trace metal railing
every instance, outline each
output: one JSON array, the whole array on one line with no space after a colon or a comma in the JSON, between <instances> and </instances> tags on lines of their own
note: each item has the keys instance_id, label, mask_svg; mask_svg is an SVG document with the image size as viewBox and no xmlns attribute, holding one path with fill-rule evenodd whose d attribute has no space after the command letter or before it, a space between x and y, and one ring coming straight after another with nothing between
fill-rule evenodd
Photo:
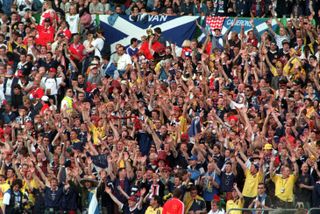
<instances>
[{"instance_id":1,"label":"metal railing","mask_svg":"<svg viewBox=\"0 0 320 214\"><path fill-rule=\"evenodd\" d=\"M269 208L263 209L265 208L232 208L227 211L227 214L229 214L233 211L260 211L258 212L268 211L269 213L269 214L271 213L284 214L288 212L294 212L298 210L299 209L290 209L274 208L276 209ZM315 210L318 209L320 210L320 208L315 208ZM308 214L309 214L310 210L309 210ZM306 209L305 209L306 211L308 210Z\"/></svg>"},{"instance_id":2,"label":"metal railing","mask_svg":"<svg viewBox=\"0 0 320 214\"><path fill-rule=\"evenodd\" d=\"M320 208L311 208L308 210L308 214L316 214L320 213ZM315 211L317 212L312 212Z\"/></svg>"}]
</instances>

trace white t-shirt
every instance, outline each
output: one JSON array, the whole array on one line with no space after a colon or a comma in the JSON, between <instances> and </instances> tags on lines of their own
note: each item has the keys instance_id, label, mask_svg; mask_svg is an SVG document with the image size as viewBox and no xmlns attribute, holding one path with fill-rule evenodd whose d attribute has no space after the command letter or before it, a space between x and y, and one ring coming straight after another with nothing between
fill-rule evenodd
<instances>
[{"instance_id":1,"label":"white t-shirt","mask_svg":"<svg viewBox=\"0 0 320 214\"><path fill-rule=\"evenodd\" d=\"M2 104L5 99L5 97L3 89L3 84L4 83L0 84L0 106L2 106Z\"/></svg>"},{"instance_id":2,"label":"white t-shirt","mask_svg":"<svg viewBox=\"0 0 320 214\"><path fill-rule=\"evenodd\" d=\"M122 54L124 55L120 56L117 62L117 69L120 70L125 70L127 66L127 65L132 64L131 57L127 54Z\"/></svg>"},{"instance_id":3,"label":"white t-shirt","mask_svg":"<svg viewBox=\"0 0 320 214\"><path fill-rule=\"evenodd\" d=\"M95 49L95 54L93 55L98 56L101 58L101 52L103 48L104 44L104 40L101 38L95 38L97 39L93 40L91 44L92 44L92 45Z\"/></svg>"},{"instance_id":4,"label":"white t-shirt","mask_svg":"<svg viewBox=\"0 0 320 214\"><path fill-rule=\"evenodd\" d=\"M8 78L6 84L6 88L5 95L7 96L11 96L12 86L13 78Z\"/></svg>"},{"instance_id":5,"label":"white t-shirt","mask_svg":"<svg viewBox=\"0 0 320 214\"><path fill-rule=\"evenodd\" d=\"M57 95L58 91L59 87L60 89L60 85L62 82L62 78L57 77L56 80L54 78L50 78L44 77L44 79L43 77L41 81L41 85L45 90L45 94L47 94L47 89L50 89L50 95Z\"/></svg>"},{"instance_id":6,"label":"white t-shirt","mask_svg":"<svg viewBox=\"0 0 320 214\"><path fill-rule=\"evenodd\" d=\"M69 26L69 28L72 34L78 33L79 29L79 25L80 19L79 14L73 15L67 14L66 17L66 21L68 22Z\"/></svg>"},{"instance_id":7,"label":"white t-shirt","mask_svg":"<svg viewBox=\"0 0 320 214\"><path fill-rule=\"evenodd\" d=\"M290 41L290 37L287 35L282 36L278 35L275 35L275 37L276 43L279 49L283 48L282 42L285 40L286 40Z\"/></svg>"},{"instance_id":8,"label":"white t-shirt","mask_svg":"<svg viewBox=\"0 0 320 214\"><path fill-rule=\"evenodd\" d=\"M10 204L10 200L11 196L9 192L5 192L4 196L3 197L3 204L5 205L9 205Z\"/></svg>"}]
</instances>

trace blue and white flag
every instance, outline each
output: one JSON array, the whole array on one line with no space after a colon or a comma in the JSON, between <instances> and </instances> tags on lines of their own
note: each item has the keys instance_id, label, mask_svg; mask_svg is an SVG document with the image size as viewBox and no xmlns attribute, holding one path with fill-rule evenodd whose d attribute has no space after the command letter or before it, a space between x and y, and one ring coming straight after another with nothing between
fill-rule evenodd
<instances>
[{"instance_id":1,"label":"blue and white flag","mask_svg":"<svg viewBox=\"0 0 320 214\"><path fill-rule=\"evenodd\" d=\"M98 201L96 195L96 188L94 192L90 192L89 194L90 204L89 202L88 214L97 214L101 213L99 211L99 206Z\"/></svg>"},{"instance_id":2,"label":"blue and white flag","mask_svg":"<svg viewBox=\"0 0 320 214\"><path fill-rule=\"evenodd\" d=\"M103 29L107 43L111 46L111 51L115 50L115 44L121 44L125 46L129 46L131 38L136 38L140 41L142 36L146 35L146 30L150 27L153 29L157 27L160 27L162 31L162 37L167 41L180 47L185 39L192 39L196 28L195 20L199 17L197 16L174 16L158 15L142 14L137 17L128 16L124 15L119 16L107 15L103 15L99 16L100 22L100 27Z\"/></svg>"},{"instance_id":3,"label":"blue and white flag","mask_svg":"<svg viewBox=\"0 0 320 214\"><path fill-rule=\"evenodd\" d=\"M247 32L253 29L250 23L250 18L240 18L240 16L232 29L232 31L239 33L241 32L241 27L243 24L245 34L249 33ZM254 25L260 37L267 29L268 31L268 26L265 22L269 19L263 18L255 18L254 21ZM230 28L232 23L233 23L234 17L229 17L224 20L224 23L221 31L223 35L224 34L225 34L228 29ZM202 34L198 37L198 41L200 42L204 42L206 37L207 32L211 30L209 26L204 24L204 26L202 26ZM274 31L278 28L278 25L274 18L272 21L272 27ZM202 19L204 18L206 17L202 17Z\"/></svg>"},{"instance_id":4,"label":"blue and white flag","mask_svg":"<svg viewBox=\"0 0 320 214\"><path fill-rule=\"evenodd\" d=\"M250 23L250 18L238 18L237 23L236 21L235 25L232 30L233 31L240 33L241 31L241 26L244 25L244 31L247 35L248 31L252 30L252 27ZM253 21L254 25L260 36L267 30L268 30L268 26L265 22L269 19L263 18L254 18ZM224 34L230 27L233 22L234 18L226 18L224 22L222 30L222 34ZM272 21L272 27L274 31L278 26L277 23L274 18Z\"/></svg>"}]
</instances>

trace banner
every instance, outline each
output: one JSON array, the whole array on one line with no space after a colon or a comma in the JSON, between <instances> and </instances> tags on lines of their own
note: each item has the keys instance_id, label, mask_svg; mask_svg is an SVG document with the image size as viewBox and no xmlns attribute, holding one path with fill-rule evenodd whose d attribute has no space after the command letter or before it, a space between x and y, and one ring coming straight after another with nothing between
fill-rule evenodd
<instances>
[{"instance_id":1,"label":"banner","mask_svg":"<svg viewBox=\"0 0 320 214\"><path fill-rule=\"evenodd\" d=\"M232 30L233 31L240 33L242 24L244 27L245 34L246 33L252 29L250 22L250 18L238 18L238 19L235 25ZM266 30L268 30L268 25L266 24L267 18L255 18L254 21L254 25L258 32L260 37ZM224 22L222 30L222 34L224 34L230 27L234 20L234 17L229 17L224 20ZM272 22L272 26L273 30L276 30L278 26L276 21L273 18Z\"/></svg>"},{"instance_id":2,"label":"banner","mask_svg":"<svg viewBox=\"0 0 320 214\"><path fill-rule=\"evenodd\" d=\"M130 41L132 38L136 38L140 41L142 36L146 35L146 30L149 28L153 28L160 27L162 31L162 37L167 41L171 43L175 43L180 48L185 39L192 39L196 28L195 20L199 17L197 16L175 16L157 15L143 14L136 17L129 16L105 15L99 16L100 26L103 30L105 34L105 37L109 45L111 45L111 50L114 51L115 49L115 45L119 43L125 46L130 45Z\"/></svg>"},{"instance_id":3,"label":"banner","mask_svg":"<svg viewBox=\"0 0 320 214\"><path fill-rule=\"evenodd\" d=\"M111 51L115 51L115 45L119 43L125 46L129 46L131 38L136 38L140 41L142 36L147 35L146 30L149 28L153 28L160 27L162 31L162 37L170 43L176 43L178 50L184 40L189 39L198 38L198 40L203 42L206 36L206 33L202 31L201 35L196 35L196 29L198 28L195 23L197 19L208 31L211 27L205 25L204 17L194 16L174 16L158 15L142 14L136 17L124 15L100 15L97 19L100 26L104 31L105 37L107 42L111 47ZM243 24L245 33L252 29L250 22L250 18L239 18L232 30L233 31L240 33ZM263 18L254 18L254 24L260 36L269 28L266 22L269 19ZM234 19L233 17L226 17L223 22L222 33L223 34L229 29ZM274 19L272 22L272 27L275 32L278 26Z\"/></svg>"}]
</instances>

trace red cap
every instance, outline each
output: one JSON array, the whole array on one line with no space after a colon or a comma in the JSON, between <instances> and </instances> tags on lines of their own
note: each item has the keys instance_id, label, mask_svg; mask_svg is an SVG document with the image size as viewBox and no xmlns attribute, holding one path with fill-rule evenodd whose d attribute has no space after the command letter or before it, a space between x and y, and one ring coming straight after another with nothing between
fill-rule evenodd
<instances>
[{"instance_id":1,"label":"red cap","mask_svg":"<svg viewBox=\"0 0 320 214\"><path fill-rule=\"evenodd\" d=\"M220 200L220 198L216 193L213 198L213 199L215 202L219 202Z\"/></svg>"},{"instance_id":2,"label":"red cap","mask_svg":"<svg viewBox=\"0 0 320 214\"><path fill-rule=\"evenodd\" d=\"M50 72L56 73L57 72L56 68L52 67L49 69L49 73Z\"/></svg>"},{"instance_id":3,"label":"red cap","mask_svg":"<svg viewBox=\"0 0 320 214\"><path fill-rule=\"evenodd\" d=\"M232 115L228 117L228 119L229 121L234 120L236 123L238 120L238 118L234 115Z\"/></svg>"},{"instance_id":4,"label":"red cap","mask_svg":"<svg viewBox=\"0 0 320 214\"><path fill-rule=\"evenodd\" d=\"M137 197L135 195L131 195L133 196L130 196L128 200L131 201L135 201L136 202L137 201Z\"/></svg>"}]
</instances>

